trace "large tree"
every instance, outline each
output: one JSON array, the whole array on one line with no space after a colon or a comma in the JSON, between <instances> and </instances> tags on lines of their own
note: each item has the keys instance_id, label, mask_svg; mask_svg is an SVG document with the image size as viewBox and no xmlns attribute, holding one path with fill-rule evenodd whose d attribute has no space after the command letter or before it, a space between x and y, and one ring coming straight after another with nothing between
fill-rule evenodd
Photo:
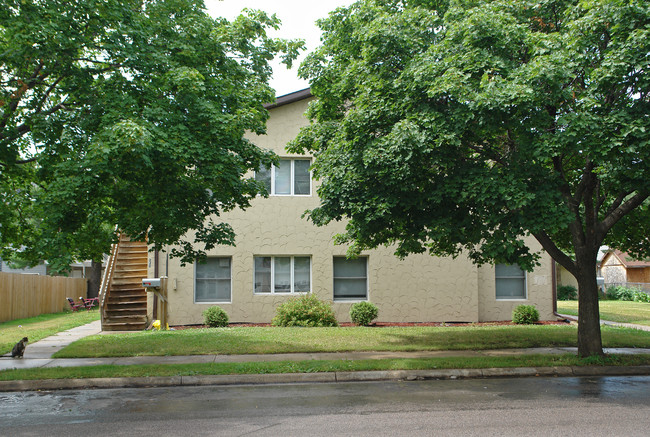
<instances>
[{"instance_id":1,"label":"large tree","mask_svg":"<svg viewBox=\"0 0 650 437\"><path fill-rule=\"evenodd\" d=\"M609 244L641 256L650 254L650 99L650 3L644 0L501 0L365 0L337 10L319 23L323 31L322 46L308 57L301 70L317 99L307 111L313 123L301 131L292 149L315 152L314 176L320 179L320 206L308 214L317 225L348 218L346 232L337 241L351 244L350 254L384 244L396 244L398 256L427 251L436 255L466 255L475 262L517 263L530 271L539 257L522 240L532 234L549 254L577 278L579 287L578 355L602 354L596 276L596 258L600 245Z\"/></svg>"},{"instance_id":2,"label":"large tree","mask_svg":"<svg viewBox=\"0 0 650 437\"><path fill-rule=\"evenodd\" d=\"M245 174L276 159L244 138L245 132L264 133L267 114L262 103L274 101L274 92L268 83L272 72L268 62L279 54L290 64L303 42L268 38L266 31L279 25L277 17L251 10L232 21L208 16L201 0L0 0L0 198L4 202L0 216L0 246L6 255L32 260L47 259L58 270L65 270L72 258L101 260L101 254L108 251L115 225L134 238L146 237L153 246L175 245L174 254L189 262L217 244L233 244L234 234L228 224L213 220L223 211L245 206L264 188Z\"/></svg>"}]
</instances>

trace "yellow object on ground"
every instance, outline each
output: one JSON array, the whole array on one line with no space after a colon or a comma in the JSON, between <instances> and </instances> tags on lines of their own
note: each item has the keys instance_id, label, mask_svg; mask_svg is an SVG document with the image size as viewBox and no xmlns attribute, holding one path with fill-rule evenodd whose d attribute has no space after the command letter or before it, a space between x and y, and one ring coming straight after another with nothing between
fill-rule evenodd
<instances>
[{"instance_id":1,"label":"yellow object on ground","mask_svg":"<svg viewBox=\"0 0 650 437\"><path fill-rule=\"evenodd\" d=\"M152 329L159 330L161 330L161 324L160 320L155 320L152 324ZM168 324L166 324L165 330L170 330L170 329Z\"/></svg>"}]
</instances>

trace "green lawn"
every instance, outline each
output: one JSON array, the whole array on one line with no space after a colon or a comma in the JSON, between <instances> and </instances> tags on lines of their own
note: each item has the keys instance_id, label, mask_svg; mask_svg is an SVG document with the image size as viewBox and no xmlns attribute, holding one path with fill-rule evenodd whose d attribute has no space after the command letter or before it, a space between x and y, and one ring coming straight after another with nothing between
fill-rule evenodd
<instances>
[{"instance_id":1,"label":"green lawn","mask_svg":"<svg viewBox=\"0 0 650 437\"><path fill-rule=\"evenodd\" d=\"M13 380L92 378L129 377L162 377L196 375L260 374L281 373L306 373L356 371L391 370L452 369L520 367L587 366L591 365L616 366L650 365L650 355L611 355L603 357L578 358L574 353L561 355L533 355L486 357L451 357L412 359L344 360L324 360L265 362L221 363L141 365L120 366L116 365L107 365L83 367L44 368L9 370L0 372L0 381Z\"/></svg>"},{"instance_id":2,"label":"green lawn","mask_svg":"<svg viewBox=\"0 0 650 437\"><path fill-rule=\"evenodd\" d=\"M52 314L44 314L36 317L21 319L0 323L0 355L10 352L16 342L24 337L28 337L31 343L60 332L98 320L100 316L97 310L81 311L73 313L68 312Z\"/></svg>"},{"instance_id":3,"label":"green lawn","mask_svg":"<svg viewBox=\"0 0 650 437\"><path fill-rule=\"evenodd\" d=\"M650 326L650 303L623 301L615 301L599 300L600 318L603 320L626 323L632 323ZM578 301L557 301L557 309L559 313L570 315L578 315Z\"/></svg>"},{"instance_id":4,"label":"green lawn","mask_svg":"<svg viewBox=\"0 0 650 437\"><path fill-rule=\"evenodd\" d=\"M366 328L361 327L339 328L293 328L261 327L194 329L175 331L150 331L122 334L96 335L79 340L55 354L56 358L195 355L206 354L266 354L300 352L388 351L451 350L483 350L487 349L565 346L576 346L577 330L576 325L520 325L512 326L427 327ZM650 333L633 329L603 328L603 346L608 347L650 347Z\"/></svg>"}]
</instances>

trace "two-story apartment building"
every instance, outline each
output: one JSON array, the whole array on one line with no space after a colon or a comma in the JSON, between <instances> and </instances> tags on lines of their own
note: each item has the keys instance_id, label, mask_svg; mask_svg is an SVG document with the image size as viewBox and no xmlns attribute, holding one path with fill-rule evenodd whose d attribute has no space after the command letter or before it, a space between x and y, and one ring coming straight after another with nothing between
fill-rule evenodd
<instances>
[{"instance_id":1,"label":"two-story apartment building","mask_svg":"<svg viewBox=\"0 0 650 437\"><path fill-rule=\"evenodd\" d=\"M177 260L159 256L156 270L154 254L149 254L149 275L153 277L155 271L168 276L168 320L170 325L203 323L202 311L215 304L226 310L232 322L269 323L277 306L291 297L308 292L332 303L339 322L349 321L349 309L354 302L369 300L379 307L379 321L391 322L460 321L471 322L509 320L514 307L522 303L536 305L542 319L553 319L552 262L548 255L543 255L541 265L532 273L523 272L519 267L503 265L477 267L466 258L433 257L426 254L409 256L400 261L389 247L364 252L358 259L345 259L346 247L333 245L332 236L344 230L344 222L318 228L302 216L303 212L320 204L316 192L318 182L311 179L309 168L313 159L309 156L287 154L285 147L308 122L304 114L311 97L308 89L278 98L269 108L268 135L250 138L261 147L271 149L281 157L279 166L258 173L254 176L266 183L271 197L256 199L247 211L236 210L225 214L220 218L231 224L237 234L235 247L222 246L210 251L207 263L181 266Z\"/></svg>"}]
</instances>

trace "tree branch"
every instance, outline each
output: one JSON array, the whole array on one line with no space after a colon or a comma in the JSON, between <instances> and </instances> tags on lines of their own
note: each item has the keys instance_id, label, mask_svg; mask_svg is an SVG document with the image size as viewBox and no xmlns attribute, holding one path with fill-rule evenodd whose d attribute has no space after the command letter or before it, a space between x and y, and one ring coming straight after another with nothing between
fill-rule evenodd
<instances>
[{"instance_id":1,"label":"tree branch","mask_svg":"<svg viewBox=\"0 0 650 437\"><path fill-rule=\"evenodd\" d=\"M40 73L45 64L41 61L32 74L25 82L20 79L16 80L19 86L11 96L9 105L4 115L0 120L0 131L4 130L9 120L16 110L25 92L29 89L33 88L36 84L35 79L39 78ZM41 76L42 79L49 75L46 74Z\"/></svg>"},{"instance_id":2,"label":"tree branch","mask_svg":"<svg viewBox=\"0 0 650 437\"><path fill-rule=\"evenodd\" d=\"M17 164L25 164L33 162L34 162L38 159L35 157L30 158L21 160L17 160L16 163Z\"/></svg>"},{"instance_id":3,"label":"tree branch","mask_svg":"<svg viewBox=\"0 0 650 437\"><path fill-rule=\"evenodd\" d=\"M576 277L578 272L576 264L571 258L558 248L545 231L544 231L533 234L533 235L551 257Z\"/></svg>"},{"instance_id":4,"label":"tree branch","mask_svg":"<svg viewBox=\"0 0 650 437\"><path fill-rule=\"evenodd\" d=\"M15 128L18 133L19 134L12 137L5 138L10 142L15 140L26 133L31 131L31 127L27 123L23 123ZM63 109L63 110L67 109L65 102L61 102L43 113L44 116L48 116L59 110ZM34 113L40 113L40 108L39 110Z\"/></svg>"},{"instance_id":5,"label":"tree branch","mask_svg":"<svg viewBox=\"0 0 650 437\"><path fill-rule=\"evenodd\" d=\"M586 242L591 241L595 242L596 247L600 245L600 241L597 240L597 234L596 230L597 222L597 211L594 205L594 191L597 189L598 183L597 177L593 172L594 165L587 157L587 164L584 169L583 176L576 191L576 203L580 203L583 199L585 210L584 214L586 237ZM591 240L590 237L596 238L596 241Z\"/></svg>"},{"instance_id":6,"label":"tree branch","mask_svg":"<svg viewBox=\"0 0 650 437\"><path fill-rule=\"evenodd\" d=\"M594 164L586 157L586 164L581 180L576 188L576 192L573 198L577 206L582 202L582 198L584 194L585 190L592 182Z\"/></svg>"},{"instance_id":7,"label":"tree branch","mask_svg":"<svg viewBox=\"0 0 650 437\"><path fill-rule=\"evenodd\" d=\"M41 112L43 105L51 93L54 89L61 81L66 76L62 76L58 78L46 89L39 103L37 104L36 109L34 113L37 114Z\"/></svg>"},{"instance_id":8,"label":"tree branch","mask_svg":"<svg viewBox=\"0 0 650 437\"><path fill-rule=\"evenodd\" d=\"M637 207L641 205L644 201L650 197L650 191L646 190L639 192L624 202L622 203L603 219L596 227L597 234L601 241L609 230L623 217Z\"/></svg>"},{"instance_id":9,"label":"tree branch","mask_svg":"<svg viewBox=\"0 0 650 437\"><path fill-rule=\"evenodd\" d=\"M624 199L633 193L633 191L627 191L619 193L619 194L612 204L608 210L606 214L606 216L610 215L613 211L621 205Z\"/></svg>"},{"instance_id":10,"label":"tree branch","mask_svg":"<svg viewBox=\"0 0 650 437\"><path fill-rule=\"evenodd\" d=\"M563 197L564 197L571 212L577 214L578 212L572 198L569 185L566 179L566 177L560 156L555 156L551 159L553 160L554 169L560 176L562 180L562 184L560 186L560 190Z\"/></svg>"}]
</instances>

